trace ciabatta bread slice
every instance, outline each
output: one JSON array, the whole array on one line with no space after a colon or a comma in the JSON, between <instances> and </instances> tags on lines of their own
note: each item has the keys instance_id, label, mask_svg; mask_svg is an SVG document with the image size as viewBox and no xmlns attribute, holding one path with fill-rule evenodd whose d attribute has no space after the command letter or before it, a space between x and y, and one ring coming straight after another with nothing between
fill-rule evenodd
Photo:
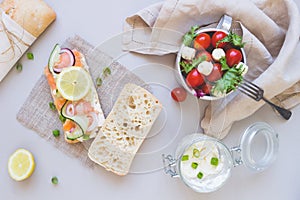
<instances>
[{"instance_id":1,"label":"ciabatta bread slice","mask_svg":"<svg viewBox=\"0 0 300 200\"><path fill-rule=\"evenodd\" d=\"M129 171L132 162L136 153L149 132L154 122L158 116L162 108L162 106L158 99L146 90L139 86L132 84L126 84L121 92L110 113L107 117L100 131L89 148L88 155L91 160L104 167L106 170L111 171L119 175L126 175Z\"/></svg>"}]
</instances>

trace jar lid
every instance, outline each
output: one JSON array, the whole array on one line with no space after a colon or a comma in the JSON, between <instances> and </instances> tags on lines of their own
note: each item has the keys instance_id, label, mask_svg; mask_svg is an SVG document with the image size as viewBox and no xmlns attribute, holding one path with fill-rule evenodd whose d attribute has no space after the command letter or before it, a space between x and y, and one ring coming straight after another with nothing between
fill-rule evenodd
<instances>
[{"instance_id":1,"label":"jar lid","mask_svg":"<svg viewBox=\"0 0 300 200\"><path fill-rule=\"evenodd\" d=\"M257 122L247 128L241 138L240 148L241 152L241 159L244 165L248 168L255 171L262 171L269 167L275 160L277 156L279 145L278 135L271 126L266 123L262 122Z\"/></svg>"}]
</instances>

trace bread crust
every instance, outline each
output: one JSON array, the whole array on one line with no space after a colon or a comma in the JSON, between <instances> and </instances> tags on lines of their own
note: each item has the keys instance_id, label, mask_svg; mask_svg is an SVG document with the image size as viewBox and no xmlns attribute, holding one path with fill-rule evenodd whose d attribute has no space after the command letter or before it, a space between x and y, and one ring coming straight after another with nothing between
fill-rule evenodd
<instances>
[{"instance_id":1,"label":"bread crust","mask_svg":"<svg viewBox=\"0 0 300 200\"><path fill-rule=\"evenodd\" d=\"M56 19L56 15L53 9L48 6L44 1L40 0L5 0L0 4L0 8L8 15L17 23L21 26L28 32L34 36L37 37Z\"/></svg>"}]
</instances>

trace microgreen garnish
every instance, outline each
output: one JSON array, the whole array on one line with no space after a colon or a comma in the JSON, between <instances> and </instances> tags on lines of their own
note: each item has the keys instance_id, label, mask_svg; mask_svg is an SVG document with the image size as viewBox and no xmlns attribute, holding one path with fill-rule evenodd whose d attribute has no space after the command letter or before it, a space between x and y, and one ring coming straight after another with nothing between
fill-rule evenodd
<instances>
[{"instance_id":1,"label":"microgreen garnish","mask_svg":"<svg viewBox=\"0 0 300 200\"><path fill-rule=\"evenodd\" d=\"M183 155L181 159L182 161L186 161L189 160L189 156L187 155Z\"/></svg>"},{"instance_id":2,"label":"microgreen garnish","mask_svg":"<svg viewBox=\"0 0 300 200\"><path fill-rule=\"evenodd\" d=\"M52 133L54 137L58 137L60 135L60 131L57 129L56 129L52 131Z\"/></svg>"},{"instance_id":3,"label":"microgreen garnish","mask_svg":"<svg viewBox=\"0 0 300 200\"><path fill-rule=\"evenodd\" d=\"M58 178L55 176L51 178L51 180L52 184L57 185L58 183Z\"/></svg>"},{"instance_id":4,"label":"microgreen garnish","mask_svg":"<svg viewBox=\"0 0 300 200\"><path fill-rule=\"evenodd\" d=\"M195 25L197 26L192 26L190 30L183 36L183 44L186 46L190 46L192 43L194 39L197 35L196 32L199 28L199 26Z\"/></svg>"},{"instance_id":5,"label":"microgreen garnish","mask_svg":"<svg viewBox=\"0 0 300 200\"><path fill-rule=\"evenodd\" d=\"M49 106L51 110L56 110L56 107L54 103L53 102L49 102Z\"/></svg>"},{"instance_id":6,"label":"microgreen garnish","mask_svg":"<svg viewBox=\"0 0 300 200\"><path fill-rule=\"evenodd\" d=\"M203 173L201 172L200 171L197 175L198 178L201 179L203 178Z\"/></svg>"},{"instance_id":7,"label":"microgreen garnish","mask_svg":"<svg viewBox=\"0 0 300 200\"><path fill-rule=\"evenodd\" d=\"M197 158L201 157L200 156L200 151L197 149L193 149L193 156Z\"/></svg>"},{"instance_id":8,"label":"microgreen garnish","mask_svg":"<svg viewBox=\"0 0 300 200\"><path fill-rule=\"evenodd\" d=\"M245 43L246 42L242 42L242 37L236 34L237 33L229 32L229 34L221 40L218 41L216 45L218 47L219 44L222 43L230 43L237 47L242 47L240 48L244 47Z\"/></svg>"},{"instance_id":9,"label":"microgreen garnish","mask_svg":"<svg viewBox=\"0 0 300 200\"><path fill-rule=\"evenodd\" d=\"M218 166L219 159L216 157L212 157L210 163L212 164L210 165L217 166Z\"/></svg>"},{"instance_id":10,"label":"microgreen garnish","mask_svg":"<svg viewBox=\"0 0 300 200\"><path fill-rule=\"evenodd\" d=\"M191 164L191 166L194 170L195 169L198 167L198 163L194 162Z\"/></svg>"},{"instance_id":11,"label":"microgreen garnish","mask_svg":"<svg viewBox=\"0 0 300 200\"><path fill-rule=\"evenodd\" d=\"M16 67L17 71L22 71L23 67L21 63L17 63Z\"/></svg>"},{"instance_id":12,"label":"microgreen garnish","mask_svg":"<svg viewBox=\"0 0 300 200\"><path fill-rule=\"evenodd\" d=\"M188 63L183 61L180 62L180 64L182 67L182 71L186 72L184 73L189 73L192 69L196 67L202 62L206 60L206 56L204 55L202 56L201 56L197 58L192 60L192 63Z\"/></svg>"},{"instance_id":13,"label":"microgreen garnish","mask_svg":"<svg viewBox=\"0 0 300 200\"><path fill-rule=\"evenodd\" d=\"M34 56L32 52L29 52L26 54L28 59L31 60L35 59L34 58Z\"/></svg>"}]
</instances>

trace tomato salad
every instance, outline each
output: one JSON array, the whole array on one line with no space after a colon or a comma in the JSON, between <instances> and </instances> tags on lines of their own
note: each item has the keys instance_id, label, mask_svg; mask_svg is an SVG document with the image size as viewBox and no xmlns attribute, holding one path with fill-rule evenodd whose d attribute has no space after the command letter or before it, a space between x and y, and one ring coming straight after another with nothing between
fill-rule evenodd
<instances>
[{"instance_id":1,"label":"tomato salad","mask_svg":"<svg viewBox=\"0 0 300 200\"><path fill-rule=\"evenodd\" d=\"M245 59L242 52L242 48L246 44L242 42L242 37L232 32L227 33L218 29L214 29L204 32L198 32L199 26L193 26L189 32L184 35L183 40L183 44L179 56L180 56L179 63L181 73L187 85L194 90L193 94L199 98L204 96L221 97L236 89L243 79L244 74L247 72L248 68L245 63Z\"/></svg>"}]
</instances>

